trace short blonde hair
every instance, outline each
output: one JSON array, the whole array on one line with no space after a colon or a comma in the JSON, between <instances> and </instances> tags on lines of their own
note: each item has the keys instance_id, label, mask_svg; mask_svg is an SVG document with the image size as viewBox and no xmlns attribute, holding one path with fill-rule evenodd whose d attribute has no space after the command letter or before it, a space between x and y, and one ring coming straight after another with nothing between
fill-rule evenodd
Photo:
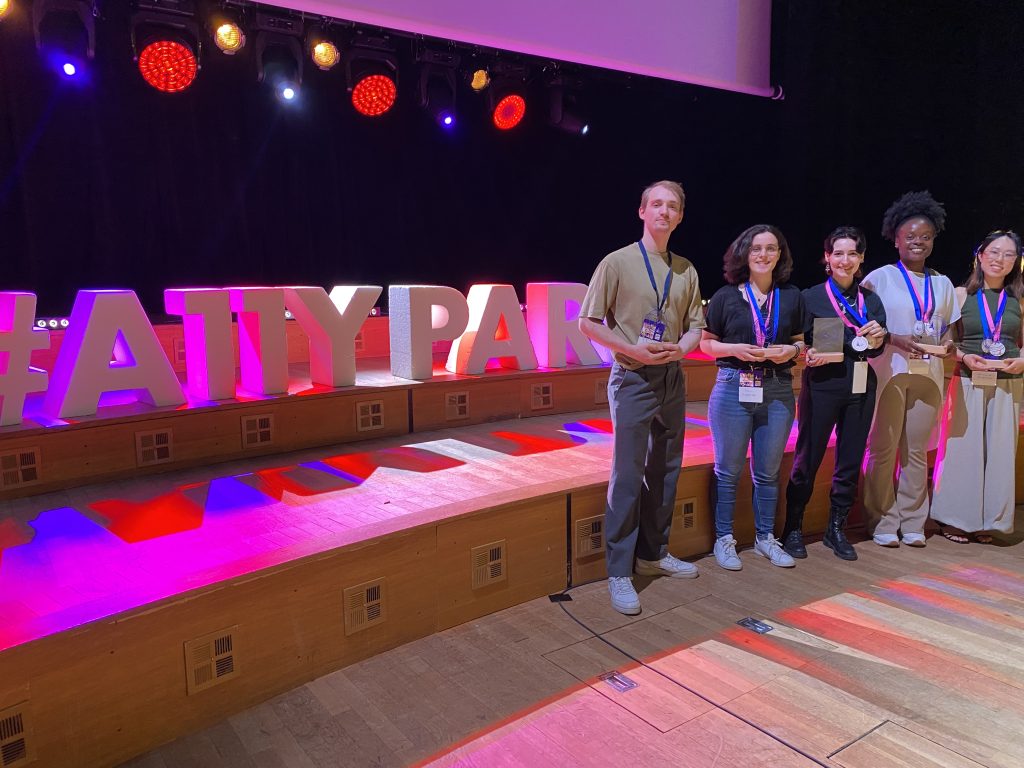
<instances>
[{"instance_id":1,"label":"short blonde hair","mask_svg":"<svg viewBox=\"0 0 1024 768\"><path fill-rule=\"evenodd\" d=\"M660 186L666 188L678 197L681 208L685 206L685 194L681 184L675 181L667 180L662 180L649 184L643 191L641 197L641 203L640 208L643 209L646 207L651 191L655 188Z\"/></svg>"}]
</instances>

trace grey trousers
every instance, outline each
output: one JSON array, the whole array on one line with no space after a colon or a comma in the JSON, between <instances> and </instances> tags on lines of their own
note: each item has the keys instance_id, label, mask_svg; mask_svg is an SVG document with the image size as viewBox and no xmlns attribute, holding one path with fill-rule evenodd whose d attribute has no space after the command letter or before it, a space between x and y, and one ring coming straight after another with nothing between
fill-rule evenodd
<instances>
[{"instance_id":1,"label":"grey trousers","mask_svg":"<svg viewBox=\"0 0 1024 768\"><path fill-rule=\"evenodd\" d=\"M613 459L608 492L605 524L607 572L609 576L628 576L632 574L634 559L658 560L666 553L681 465L685 418L685 377L678 362L660 366L646 366L636 371L627 370L617 364L613 366L608 385L609 402L614 431Z\"/></svg>"}]
</instances>

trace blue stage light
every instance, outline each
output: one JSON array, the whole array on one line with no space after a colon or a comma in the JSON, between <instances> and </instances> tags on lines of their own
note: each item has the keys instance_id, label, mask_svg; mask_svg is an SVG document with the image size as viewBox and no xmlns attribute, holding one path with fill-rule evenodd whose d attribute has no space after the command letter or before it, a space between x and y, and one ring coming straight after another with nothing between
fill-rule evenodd
<instances>
[{"instance_id":1,"label":"blue stage light","mask_svg":"<svg viewBox=\"0 0 1024 768\"><path fill-rule=\"evenodd\" d=\"M62 66L62 70L65 75L69 77L74 77L77 73L77 69L75 65L70 62L65 62Z\"/></svg>"},{"instance_id":2,"label":"blue stage light","mask_svg":"<svg viewBox=\"0 0 1024 768\"><path fill-rule=\"evenodd\" d=\"M455 122L455 118L453 114L449 112L445 112L440 115L439 120L442 126L447 128L451 128Z\"/></svg>"}]
</instances>

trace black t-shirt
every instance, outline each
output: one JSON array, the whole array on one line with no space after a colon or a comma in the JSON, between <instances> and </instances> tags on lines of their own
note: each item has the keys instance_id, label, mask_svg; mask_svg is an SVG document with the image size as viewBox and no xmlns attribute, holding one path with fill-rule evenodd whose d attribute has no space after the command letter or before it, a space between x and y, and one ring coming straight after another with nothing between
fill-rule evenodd
<instances>
[{"instance_id":1,"label":"black t-shirt","mask_svg":"<svg viewBox=\"0 0 1024 768\"><path fill-rule=\"evenodd\" d=\"M826 388L833 383L837 389L848 390L852 381L854 363L880 355L883 351L884 344L864 352L857 352L850 346L856 331L844 325L844 362L832 363L814 367L805 367L804 380L814 385ZM813 347L813 330L814 318L838 318L827 293L827 281L802 291L805 312L804 317L804 339L808 347ZM875 320L885 328L886 318L883 303L876 293L861 286L868 321ZM856 281L848 290L841 292L850 306L856 309L857 285ZM875 372L869 368L869 381L875 381Z\"/></svg>"},{"instance_id":2,"label":"black t-shirt","mask_svg":"<svg viewBox=\"0 0 1024 768\"><path fill-rule=\"evenodd\" d=\"M727 285L718 290L709 302L706 315L706 330L725 343L757 344L753 318L741 286ZM779 344L789 344L792 336L801 334L804 324L803 300L800 289L789 284L779 285L779 328L772 343ZM789 370L794 364L793 360L782 363L766 361L753 364L734 357L722 357L717 359L717 366L725 368L748 369L752 367L783 370ZM761 309L762 317L767 318L767 301Z\"/></svg>"}]
</instances>

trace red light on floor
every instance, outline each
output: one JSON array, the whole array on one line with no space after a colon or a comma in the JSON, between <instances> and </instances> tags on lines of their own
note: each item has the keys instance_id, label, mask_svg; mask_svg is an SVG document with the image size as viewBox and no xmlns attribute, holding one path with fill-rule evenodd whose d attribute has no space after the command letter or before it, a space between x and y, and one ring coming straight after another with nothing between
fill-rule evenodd
<instances>
[{"instance_id":1,"label":"red light on floor","mask_svg":"<svg viewBox=\"0 0 1024 768\"><path fill-rule=\"evenodd\" d=\"M513 128L519 124L525 115L526 103L524 98L516 94L512 94L501 99L496 106L493 113L493 121L496 127L502 130L507 130Z\"/></svg>"},{"instance_id":2,"label":"red light on floor","mask_svg":"<svg viewBox=\"0 0 1024 768\"><path fill-rule=\"evenodd\" d=\"M384 75L377 74L363 78L354 87L352 93L352 103L355 109L361 114L373 117L381 115L390 110L396 100L397 88L394 80Z\"/></svg>"},{"instance_id":3,"label":"red light on floor","mask_svg":"<svg viewBox=\"0 0 1024 768\"><path fill-rule=\"evenodd\" d=\"M189 87L196 77L198 66L196 57L192 50L179 42L168 40L160 40L148 44L140 53L138 63L140 72L147 83L158 90L169 93L182 91Z\"/></svg>"}]
</instances>

